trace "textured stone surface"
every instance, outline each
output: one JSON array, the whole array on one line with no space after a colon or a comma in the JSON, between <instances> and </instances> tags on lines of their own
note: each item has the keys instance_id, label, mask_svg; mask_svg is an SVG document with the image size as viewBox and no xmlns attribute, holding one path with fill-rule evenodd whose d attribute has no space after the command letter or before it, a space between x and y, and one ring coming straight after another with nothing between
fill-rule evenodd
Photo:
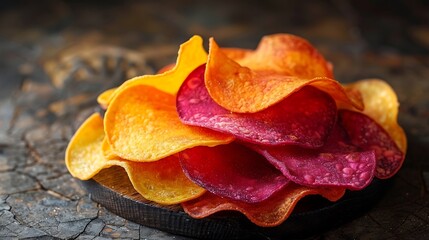
<instances>
[{"instance_id":1,"label":"textured stone surface","mask_svg":"<svg viewBox=\"0 0 429 240\"><path fill-rule=\"evenodd\" d=\"M377 1L377 5L367 1L265 1L261 2L211 1L110 1L102 4L86 2L44 0L33 3L21 1L1 1L0 9L0 239L113 239L189 239L142 226L119 217L92 201L78 182L70 176L64 164L64 153L67 143L78 126L91 113L98 110L95 100L99 93L118 84L131 76L150 73L175 60L178 45L194 34L200 34L206 39L213 35L221 46L254 48L262 35L279 32L295 33L309 39L334 65L336 79L345 82L377 77L387 80L397 92L401 104L399 120L409 138L407 158L403 167L382 199L368 212L352 221L309 239L429 239L429 158L428 154L429 142L429 26L429 4L424 1Z\"/></svg>"}]
</instances>

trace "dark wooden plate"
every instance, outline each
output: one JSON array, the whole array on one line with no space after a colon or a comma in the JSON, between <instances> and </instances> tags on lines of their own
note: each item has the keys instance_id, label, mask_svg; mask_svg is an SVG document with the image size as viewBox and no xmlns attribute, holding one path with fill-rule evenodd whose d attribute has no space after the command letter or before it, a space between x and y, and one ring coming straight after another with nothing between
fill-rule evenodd
<instances>
[{"instance_id":1,"label":"dark wooden plate","mask_svg":"<svg viewBox=\"0 0 429 240\"><path fill-rule=\"evenodd\" d=\"M290 217L283 223L277 227L264 228L254 225L241 214L237 212L222 212L203 219L194 219L187 215L179 205L167 206L162 206L144 199L133 188L124 170L119 167L113 167L102 171L91 180L82 182L92 199L116 214L131 221L150 227L156 228L171 233L201 239L274 239L295 238L304 238L322 232L351 220L366 212L383 194L390 181L383 181L376 179L366 188L361 191L350 191L340 200L334 203L317 196L309 196L301 200Z\"/></svg>"}]
</instances>

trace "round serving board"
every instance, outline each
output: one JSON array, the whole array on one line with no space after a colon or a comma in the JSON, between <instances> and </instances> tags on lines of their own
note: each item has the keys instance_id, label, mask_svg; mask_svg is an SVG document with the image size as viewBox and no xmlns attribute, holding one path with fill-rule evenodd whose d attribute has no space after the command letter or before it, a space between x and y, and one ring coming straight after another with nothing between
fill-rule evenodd
<instances>
[{"instance_id":1,"label":"round serving board","mask_svg":"<svg viewBox=\"0 0 429 240\"><path fill-rule=\"evenodd\" d=\"M266 228L255 226L240 213L231 211L222 212L203 219L195 219L187 215L182 209L180 205L162 206L144 199L136 192L131 184L125 171L120 167L112 167L103 170L91 180L81 182L93 199L112 212L128 220L150 227L155 228L171 233L199 239L211 239L215 240L228 239L269 239L300 238L307 237L322 232L346 222L362 214L370 208L383 194L390 181L383 181L376 179L366 188L361 191L348 191L344 197L335 203L330 202L318 196L308 196L301 200L290 217L279 226Z\"/></svg>"}]
</instances>

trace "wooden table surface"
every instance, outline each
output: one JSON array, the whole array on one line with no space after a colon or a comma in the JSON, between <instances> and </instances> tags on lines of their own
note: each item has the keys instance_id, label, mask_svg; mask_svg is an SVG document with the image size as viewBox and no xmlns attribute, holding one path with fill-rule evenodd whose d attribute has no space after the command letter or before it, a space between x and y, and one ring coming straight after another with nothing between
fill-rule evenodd
<instances>
[{"instance_id":1,"label":"wooden table surface","mask_svg":"<svg viewBox=\"0 0 429 240\"><path fill-rule=\"evenodd\" d=\"M429 58L429 4L424 1L335 1L249 1L240 3L235 1L107 1L100 5L95 1L0 1L0 239L40 238L45 239L189 239L139 225L117 216L92 201L77 181L71 177L64 164L64 151L70 138L78 126L96 107L95 97L104 90L119 84L131 76L154 72L166 64L174 62L179 44L195 33L207 38L213 35L221 46L254 48L263 35L280 32L293 33L307 38L334 64L336 80L348 82L364 78L382 78L389 82L397 93L401 103L399 121L407 133L409 148L404 166L394 179L392 186L372 209L354 220L309 239L429 239Z\"/></svg>"}]
</instances>

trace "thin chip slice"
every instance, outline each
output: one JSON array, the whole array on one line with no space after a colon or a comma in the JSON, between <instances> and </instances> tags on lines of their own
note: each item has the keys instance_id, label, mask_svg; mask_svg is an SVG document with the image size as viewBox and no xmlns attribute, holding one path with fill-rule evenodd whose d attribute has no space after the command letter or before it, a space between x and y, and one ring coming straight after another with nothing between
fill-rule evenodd
<instances>
[{"instance_id":1,"label":"thin chip slice","mask_svg":"<svg viewBox=\"0 0 429 240\"><path fill-rule=\"evenodd\" d=\"M181 122L178 116L175 105L175 97L150 86L140 85L135 85L122 90L109 105L104 118L105 130L108 142L113 152L120 157L128 160L146 162L155 161L195 146L214 146L231 142L234 138L232 136L220 133L207 129L186 125Z\"/></svg>"},{"instance_id":2,"label":"thin chip slice","mask_svg":"<svg viewBox=\"0 0 429 240\"><path fill-rule=\"evenodd\" d=\"M358 149L346 141L344 131L340 126L336 126L333 132L328 139L327 143L322 148L312 150L294 146L269 147L265 146L252 146L252 148L259 152L289 179L298 184L308 186L326 187L330 186L339 187L355 190L363 189L373 180L376 163L375 155L373 151L358 151Z\"/></svg>"},{"instance_id":3,"label":"thin chip slice","mask_svg":"<svg viewBox=\"0 0 429 240\"><path fill-rule=\"evenodd\" d=\"M200 196L206 192L206 190L189 180L183 172L178 159L177 155L172 155L155 162L142 162L144 163L127 161L126 163L122 162L121 166L126 170L134 188L146 199L152 201L165 205L176 204L196 198Z\"/></svg>"},{"instance_id":4,"label":"thin chip slice","mask_svg":"<svg viewBox=\"0 0 429 240\"><path fill-rule=\"evenodd\" d=\"M202 45L202 38L199 36L193 36L191 39L181 45L178 53L178 57L174 68L167 70L165 68L163 73L155 75L145 75L133 78L125 82L114 92L109 100L109 102L113 100L114 97L128 87L138 85L143 85L152 86L167 93L176 94L183 81L184 81L191 71L202 64L206 63L207 59L207 54Z\"/></svg>"},{"instance_id":5,"label":"thin chip slice","mask_svg":"<svg viewBox=\"0 0 429 240\"><path fill-rule=\"evenodd\" d=\"M97 98L97 102L101 107L103 109L107 109L107 108L109 104L110 100L117 88L111 88L101 93Z\"/></svg>"},{"instance_id":6,"label":"thin chip slice","mask_svg":"<svg viewBox=\"0 0 429 240\"><path fill-rule=\"evenodd\" d=\"M316 77L324 77L333 78L332 66L324 58L307 40L297 36L289 34L275 34L265 36L262 38L258 46L255 51L243 50L242 51L231 49L221 50L231 58L237 61L240 65L248 67L253 70L264 71L274 71L278 73L309 79Z\"/></svg>"},{"instance_id":7,"label":"thin chip slice","mask_svg":"<svg viewBox=\"0 0 429 240\"><path fill-rule=\"evenodd\" d=\"M111 166L110 163L106 162L104 155L101 149L102 143L105 135L103 125L103 120L98 113L94 113L80 126L70 141L66 150L65 161L67 167L69 171L73 176L82 180L87 180L91 178L103 168Z\"/></svg>"},{"instance_id":8,"label":"thin chip slice","mask_svg":"<svg viewBox=\"0 0 429 240\"><path fill-rule=\"evenodd\" d=\"M264 227L274 227L279 225L285 221L292 212L299 200L308 195L321 195L331 201L336 201L344 195L345 190L340 188L310 188L291 183L280 191L268 199L262 202L252 204L220 197L208 192L200 197L190 201L185 202L181 204L185 212L196 219L204 218L217 212L230 210L234 211L238 211L244 214L250 221L259 226Z\"/></svg>"},{"instance_id":9,"label":"thin chip slice","mask_svg":"<svg viewBox=\"0 0 429 240\"><path fill-rule=\"evenodd\" d=\"M212 100L204 84L204 74L205 66L202 65L190 74L180 89L177 96L177 109L179 116L183 123L190 125L205 127L218 131L232 134L237 138L251 143L269 145L278 145L291 144L314 148L320 147L324 144L327 137L335 123L336 119L336 105L334 100L327 94L311 86L306 86L299 91L294 93L279 103L257 113L233 113L221 107Z\"/></svg>"},{"instance_id":10,"label":"thin chip slice","mask_svg":"<svg viewBox=\"0 0 429 240\"><path fill-rule=\"evenodd\" d=\"M353 83L346 86L347 89L360 91L364 102L365 108L363 113L369 116L379 124L386 130L396 143L400 150L404 153L406 152L407 144L406 136L403 129L397 123L399 104L396 94L392 88L385 81L378 79L365 79Z\"/></svg>"},{"instance_id":11,"label":"thin chip slice","mask_svg":"<svg viewBox=\"0 0 429 240\"><path fill-rule=\"evenodd\" d=\"M251 112L257 112L267 108L279 102L291 94L308 85L314 86L328 93L337 101L354 107L358 109L363 109L362 99L357 91L345 91L343 87L336 81L323 76L319 77L305 78L298 76L288 75L283 72L277 72L274 68L269 70L268 66L261 71L261 68L254 70L245 66L242 66L224 54L212 38L210 41L210 50L205 75L205 83L208 91L213 100L221 106L233 112L238 112L242 113ZM268 57L259 64L270 63L271 62ZM298 71L306 72L303 69Z\"/></svg>"},{"instance_id":12,"label":"thin chip slice","mask_svg":"<svg viewBox=\"0 0 429 240\"><path fill-rule=\"evenodd\" d=\"M196 147L179 153L180 161L185 174L193 181L207 190L219 196L225 197L237 200L251 203L260 202L266 199L286 185L289 181L277 170L260 155L241 145L234 143L226 145L221 145L213 148L205 147Z\"/></svg>"},{"instance_id":13,"label":"thin chip slice","mask_svg":"<svg viewBox=\"0 0 429 240\"><path fill-rule=\"evenodd\" d=\"M383 128L376 122L369 117L361 113L347 110L339 110L339 121L346 131L350 139L352 144L362 149L367 151L371 150L375 152L375 154L377 165L375 175L379 178L384 179L392 177L401 167L405 157L405 155L397 146L395 142Z\"/></svg>"},{"instance_id":14,"label":"thin chip slice","mask_svg":"<svg viewBox=\"0 0 429 240\"><path fill-rule=\"evenodd\" d=\"M103 169L108 168L115 165L123 167L126 171L135 189L146 199L162 204L175 204L195 198L203 194L205 190L192 182L185 176L178 160L177 156L173 155L159 161L151 163L138 163L120 159L110 160L106 159L103 154L102 149L103 140L105 136L103 129L103 121L99 114L94 114L83 123L70 142L66 152L66 164L70 173L75 177L84 180L90 179Z\"/></svg>"}]
</instances>

